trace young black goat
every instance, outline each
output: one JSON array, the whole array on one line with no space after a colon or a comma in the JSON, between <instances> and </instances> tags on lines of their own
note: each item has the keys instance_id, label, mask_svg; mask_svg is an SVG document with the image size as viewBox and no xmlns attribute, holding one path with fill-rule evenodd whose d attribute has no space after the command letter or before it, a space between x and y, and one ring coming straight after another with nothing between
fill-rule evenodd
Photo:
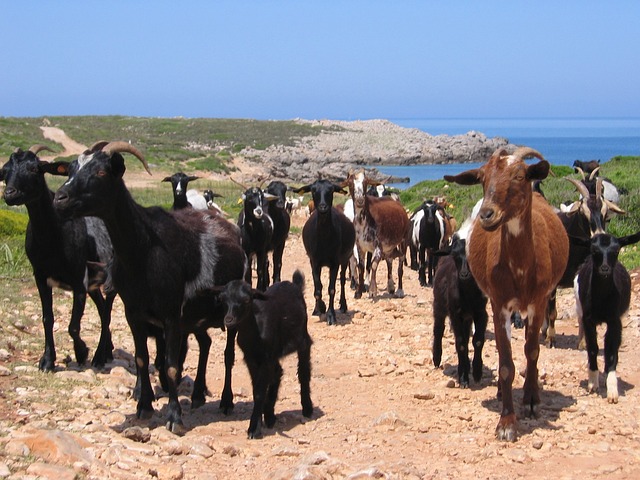
<instances>
[{"instance_id":1,"label":"young black goat","mask_svg":"<svg viewBox=\"0 0 640 480\"><path fill-rule=\"evenodd\" d=\"M245 190L242 196L243 206L238 218L238 225L241 231L242 239L242 245L250 266L254 257L256 258L257 288L263 291L269 286L268 263L267 253L272 242L274 230L274 223L268 212L267 201L276 199L273 195L266 193L259 187L253 187ZM245 273L245 280L251 285L252 275L251 267Z\"/></svg>"},{"instance_id":2,"label":"young black goat","mask_svg":"<svg viewBox=\"0 0 640 480\"><path fill-rule=\"evenodd\" d=\"M167 428L176 433L183 429L182 410L178 400L177 387L181 370L180 351L183 336L193 332L200 344L198 370L192 395L192 407L203 403L206 389L206 366L210 340L206 332L207 327L223 328L224 307L214 299L199 295L200 291L243 277L246 262L237 227L219 216L203 211L186 209L169 212L159 207L144 208L133 200L123 181L125 165L121 152L127 152L137 157L149 172L146 161L139 151L126 142L99 142L70 164L70 179L55 194L55 206L61 214L72 217L95 215L104 220L114 247L114 257L110 273L114 287L124 302L126 317L134 338L137 372L141 391L137 406L137 417L148 418L153 414L153 392L149 377L147 339L150 325L163 329L166 348L165 368L168 382L169 398ZM225 353L225 385L220 406L226 412L233 407L231 387L231 370L234 359L235 330L229 328Z\"/></svg>"},{"instance_id":3,"label":"young black goat","mask_svg":"<svg viewBox=\"0 0 640 480\"><path fill-rule=\"evenodd\" d=\"M0 171L0 179L5 181L4 199L8 205L25 205L29 216L25 242L25 251L31 263L41 302L45 340L45 351L39 362L39 370L54 371L56 356L53 332L54 320L52 286L73 291L73 306L68 331L73 340L76 359L80 365L88 359L88 348L80 336L80 323L84 312L87 292L96 305L101 321L101 336L92 361L93 366L100 367L113 358L110 330L111 310L115 294L108 294L105 299L100 291L99 286L102 282L96 278L96 272L88 268L87 262L107 262L112 256L112 247L103 221L91 217L73 220L61 220L54 210L53 201L54 193L47 187L44 174L66 175L68 163L64 162L48 162L40 160L37 155L40 151L50 148L40 145L34 145L27 152L17 149Z\"/></svg>"},{"instance_id":4,"label":"young black goat","mask_svg":"<svg viewBox=\"0 0 640 480\"><path fill-rule=\"evenodd\" d=\"M598 346L596 327L600 324L606 323L604 359L605 359L604 372L606 376L607 399L609 403L618 403L618 388L616 372L618 353L622 337L622 317L629 308L631 291L631 281L628 272L617 260L621 247L640 242L640 231L635 234L619 238L606 233L593 236L590 240L590 254L578 270L574 283L578 318L584 329L589 364L588 387L589 392L597 391L599 386L599 373L597 364ZM572 237L571 241L578 241Z\"/></svg>"},{"instance_id":5,"label":"young black goat","mask_svg":"<svg viewBox=\"0 0 640 480\"><path fill-rule=\"evenodd\" d=\"M273 222L273 233L271 243L268 248L268 251L272 251L273 267L273 283L279 282L281 278L282 259L286 241L288 237L291 221L289 213L286 209L286 197L287 187L282 181L272 181L267 185L266 192L278 198L268 203L268 212Z\"/></svg>"},{"instance_id":6,"label":"young black goat","mask_svg":"<svg viewBox=\"0 0 640 480\"><path fill-rule=\"evenodd\" d=\"M307 312L303 293L304 287L304 277L298 269L293 276L293 282L284 281L274 284L263 293L258 290L252 290L248 283L236 280L228 283L221 291L220 298L227 306L227 312L224 319L226 327L238 329L238 343L244 354L244 358L251 377L254 401L254 405L248 430L249 438L262 438L261 424L264 413L264 423L269 429L274 426L276 419L274 410L283 371L279 359L296 351L298 356L298 378L300 383L302 412L305 417L311 417L314 408L310 396L310 378L311 374L310 351L312 341L307 329Z\"/></svg>"},{"instance_id":7,"label":"young black goat","mask_svg":"<svg viewBox=\"0 0 640 480\"><path fill-rule=\"evenodd\" d=\"M303 242L311 264L314 286L315 307L312 315L326 315L326 320L329 325L334 325L336 321L334 302L338 269L340 269L340 311L344 313L348 310L345 293L346 269L353 251L355 240L355 231L353 223L343 214L333 207L333 194L337 192L345 194L347 193L342 187L327 180L320 179L311 184L295 189L296 193L312 193L315 209L303 227ZM321 271L322 267L329 267L329 310L322 300L322 290Z\"/></svg>"},{"instance_id":8,"label":"young black goat","mask_svg":"<svg viewBox=\"0 0 640 480\"><path fill-rule=\"evenodd\" d=\"M473 339L474 354L473 361L473 377L476 382L481 381L483 367L482 354L488 317L486 310L487 298L480 290L468 266L466 255L466 240L456 233L452 238L450 249L450 254L441 259L435 275L433 309L434 320L433 333L433 362L436 367L440 366L442 354L442 339L445 327L445 319L448 315L455 338L456 351L458 356L458 375L460 387L465 388L469 385L469 377L470 365L468 354L468 344L472 327L474 328Z\"/></svg>"},{"instance_id":9,"label":"young black goat","mask_svg":"<svg viewBox=\"0 0 640 480\"><path fill-rule=\"evenodd\" d=\"M170 176L165 177L161 182L170 182L172 186L174 201L172 207L173 210L177 210L185 208L191 208L194 206L189 202L187 194L188 190L187 189L189 182L197 180L199 176L189 176L180 171ZM199 209L206 209L206 204L205 207Z\"/></svg>"}]
</instances>

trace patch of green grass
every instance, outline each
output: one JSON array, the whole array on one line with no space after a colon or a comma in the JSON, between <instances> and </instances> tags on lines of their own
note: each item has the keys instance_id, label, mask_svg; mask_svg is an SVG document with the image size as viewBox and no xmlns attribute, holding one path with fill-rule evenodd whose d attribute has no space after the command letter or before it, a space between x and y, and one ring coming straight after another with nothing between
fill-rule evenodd
<instances>
[{"instance_id":1,"label":"patch of green grass","mask_svg":"<svg viewBox=\"0 0 640 480\"><path fill-rule=\"evenodd\" d=\"M601 175L609 179L624 192L618 205L628 213L623 216L617 216L609 223L608 232L617 236L627 235L640 231L640 176L636 173L640 157L616 157L601 165ZM480 185L464 186L449 183L443 180L422 182L400 193L401 200L408 210L412 211L420 205L423 200L437 196L445 196L450 206L447 211L455 217L459 225L469 216L474 205L482 196L482 189ZM569 177L579 180L580 176L574 173L572 168L563 166L552 166L553 174L543 181L542 188L547 199L551 205L558 206L562 203L576 200L578 196L574 186L564 178ZM630 246L621 251L620 260L627 269L640 268L640 253L637 246Z\"/></svg>"}]
</instances>

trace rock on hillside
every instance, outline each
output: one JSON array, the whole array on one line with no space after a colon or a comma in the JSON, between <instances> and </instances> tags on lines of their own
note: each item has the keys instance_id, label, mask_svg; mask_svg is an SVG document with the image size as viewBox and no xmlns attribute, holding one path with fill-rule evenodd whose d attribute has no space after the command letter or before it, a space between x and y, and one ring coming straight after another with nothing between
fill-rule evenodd
<instances>
[{"instance_id":1,"label":"rock on hillside","mask_svg":"<svg viewBox=\"0 0 640 480\"><path fill-rule=\"evenodd\" d=\"M301 122L324 127L340 127L333 131L326 131L317 136L301 138L295 146L271 146L264 150L246 149L240 152L246 161L267 176L305 182L315 179L319 174L324 178L344 178L350 169L363 166L437 164L473 162L483 162L499 147L512 148L507 139L499 137L488 138L482 133L471 131L463 135L432 135L417 129L405 128L386 120L346 121L322 120L297 120Z\"/></svg>"}]
</instances>

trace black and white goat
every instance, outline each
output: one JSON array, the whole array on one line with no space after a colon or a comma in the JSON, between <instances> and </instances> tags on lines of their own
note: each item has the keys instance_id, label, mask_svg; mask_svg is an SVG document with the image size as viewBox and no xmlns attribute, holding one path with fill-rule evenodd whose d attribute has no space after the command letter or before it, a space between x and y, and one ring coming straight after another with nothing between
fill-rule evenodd
<instances>
[{"instance_id":1,"label":"black and white goat","mask_svg":"<svg viewBox=\"0 0 640 480\"><path fill-rule=\"evenodd\" d=\"M91 217L69 220L60 219L54 209L53 201L54 193L48 188L44 174L66 175L68 163L64 162L48 162L40 160L37 155L41 151L50 148L40 145L34 145L27 152L17 149L0 171L0 180L5 180L6 186L3 196L8 205L25 205L29 216L25 242L25 250L32 267L41 302L45 342L44 352L39 362L39 369L46 372L55 370L56 355L53 332L54 320L52 287L56 286L73 292L73 305L68 331L73 340L75 356L80 365L88 359L88 349L80 334L80 325L85 307L87 293L96 305L101 321L101 331L100 340L92 361L93 366L100 367L113 358L110 330L111 310L115 294L111 293L104 298L99 287L102 281L97 279L97 273L88 267L88 262L108 262L112 255L112 247L105 226L101 220Z\"/></svg>"},{"instance_id":2,"label":"black and white goat","mask_svg":"<svg viewBox=\"0 0 640 480\"><path fill-rule=\"evenodd\" d=\"M200 195L193 189L189 190L187 189L189 182L199 179L201 177L187 175L182 172L178 172L166 177L161 182L170 182L172 186L174 201L172 207L173 210L177 210L185 208L193 208L203 210L207 208L206 201L202 195ZM202 197L202 201L201 199L197 197Z\"/></svg>"},{"instance_id":3,"label":"black and white goat","mask_svg":"<svg viewBox=\"0 0 640 480\"><path fill-rule=\"evenodd\" d=\"M144 156L127 142L98 142L69 165L69 178L56 193L54 203L59 213L67 217L96 216L103 220L113 243L114 253L110 274L114 287L124 303L126 317L134 338L137 372L141 391L137 406L137 418L148 418L152 416L154 396L149 377L149 359L147 340L150 325L163 330L166 347L165 365L169 394L167 428L175 433L183 430L182 409L178 400L177 387L181 371L180 350L183 337L193 332L200 343L198 370L192 395L192 407L204 403L206 388L206 366L210 340L206 332L207 327L223 328L224 308L216 299L200 295L201 291L244 277L246 262L237 227L220 216L204 211L185 209L170 212L158 207L145 208L135 202L124 184L125 161L121 153L129 153L137 157L149 172ZM220 406L226 412L234 406L231 389L231 370L234 359L235 330L228 329L225 353L225 385Z\"/></svg>"},{"instance_id":4,"label":"black and white goat","mask_svg":"<svg viewBox=\"0 0 640 480\"><path fill-rule=\"evenodd\" d=\"M273 222L273 233L271 243L268 248L268 251L272 251L273 272L272 277L274 283L281 281L281 272L283 255L286 241L288 237L291 221L289 213L286 208L286 193L288 188L282 181L271 181L264 191L278 198L268 203L268 212Z\"/></svg>"},{"instance_id":5,"label":"black and white goat","mask_svg":"<svg viewBox=\"0 0 640 480\"><path fill-rule=\"evenodd\" d=\"M264 291L269 285L268 262L268 252L271 246L274 232L274 223L268 212L267 202L278 197L265 192L259 187L252 187L246 189L242 195L243 208L240 212L237 223L241 232L243 248L250 266L254 257L256 261L257 289ZM251 285L252 271L250 267L245 274L245 281Z\"/></svg>"},{"instance_id":6,"label":"black and white goat","mask_svg":"<svg viewBox=\"0 0 640 480\"><path fill-rule=\"evenodd\" d=\"M473 377L476 382L481 381L483 365L482 355L488 318L486 308L487 298L480 290L469 268L466 255L466 235L471 222L461 228L460 232L453 235L451 244L447 249L449 253L441 259L434 278L433 305L434 324L433 329L433 362L436 367L440 366L442 355L442 339L445 327L445 318L449 317L451 328L454 334L456 350L458 357L458 377L460 387L466 388L469 384L470 363L468 353L469 338L473 327L473 338L472 342L474 350L473 363Z\"/></svg>"},{"instance_id":7,"label":"black and white goat","mask_svg":"<svg viewBox=\"0 0 640 480\"><path fill-rule=\"evenodd\" d=\"M432 200L426 200L416 209L410 218L409 241L411 264L412 269L416 267L419 273L419 282L421 286L433 286L433 278L439 256L434 253L446 247L451 234L447 216L443 207Z\"/></svg>"},{"instance_id":8,"label":"black and white goat","mask_svg":"<svg viewBox=\"0 0 640 480\"><path fill-rule=\"evenodd\" d=\"M248 430L248 438L262 438L262 417L267 428L272 428L277 420L274 411L283 371L280 359L296 351L298 358L298 375L302 408L302 412L305 417L311 417L314 408L310 396L310 381L311 371L310 352L312 341L307 329L307 314L304 296L304 277L298 269L293 276L293 282L286 281L275 283L264 292L254 289L246 282L239 280L232 281L221 289L220 298L226 305L225 325L231 329L237 329L238 344L244 353L244 360L249 370L252 384L254 404Z\"/></svg>"},{"instance_id":9,"label":"black and white goat","mask_svg":"<svg viewBox=\"0 0 640 480\"><path fill-rule=\"evenodd\" d=\"M590 392L597 391L599 386L599 373L597 363L598 351L597 326L603 323L607 324L604 352L604 372L606 376L607 399L609 403L618 403L618 383L616 373L618 353L622 338L622 317L629 308L631 292L631 279L626 269L617 261L621 247L640 242L640 231L635 234L619 238L609 234L597 234L589 240L590 254L578 270L574 283L578 318L584 329L588 358L588 388Z\"/></svg>"},{"instance_id":10,"label":"black and white goat","mask_svg":"<svg viewBox=\"0 0 640 480\"><path fill-rule=\"evenodd\" d=\"M353 223L343 214L333 207L333 196L336 192L344 194L348 194L342 187L326 179L318 179L314 183L292 190L297 193L306 193L311 192L315 208L303 227L303 242L310 261L313 276L315 305L313 315L323 316L326 312L326 320L329 325L333 325L337 322L334 307L337 275L340 268L340 297L339 310L344 313L348 310L345 293L346 269L353 252L355 240L355 231ZM322 290L321 271L323 267L329 267L329 307L322 301Z\"/></svg>"}]
</instances>

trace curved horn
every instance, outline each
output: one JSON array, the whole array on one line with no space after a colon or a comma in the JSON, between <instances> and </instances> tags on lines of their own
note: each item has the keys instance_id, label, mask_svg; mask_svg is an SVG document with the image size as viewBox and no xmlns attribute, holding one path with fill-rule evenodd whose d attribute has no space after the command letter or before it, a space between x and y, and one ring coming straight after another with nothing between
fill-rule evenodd
<instances>
[{"instance_id":1,"label":"curved horn","mask_svg":"<svg viewBox=\"0 0 640 480\"><path fill-rule=\"evenodd\" d=\"M576 171L577 169L579 174L580 173L582 177L583 180L586 180L586 175L584 171L581 167L575 167Z\"/></svg>"},{"instance_id":2,"label":"curved horn","mask_svg":"<svg viewBox=\"0 0 640 480\"><path fill-rule=\"evenodd\" d=\"M565 177L565 179L574 185L579 193L581 194L583 198L588 198L590 194L586 186L581 182L569 177Z\"/></svg>"},{"instance_id":3,"label":"curved horn","mask_svg":"<svg viewBox=\"0 0 640 480\"><path fill-rule=\"evenodd\" d=\"M593 180L593 179L597 174L600 168L601 167L596 167L591 173L589 177L589 180Z\"/></svg>"},{"instance_id":4,"label":"curved horn","mask_svg":"<svg viewBox=\"0 0 640 480\"><path fill-rule=\"evenodd\" d=\"M541 153L534 149L530 147L518 147L512 155L517 159L524 160L528 158L535 157L541 160L545 160Z\"/></svg>"},{"instance_id":5,"label":"curved horn","mask_svg":"<svg viewBox=\"0 0 640 480\"><path fill-rule=\"evenodd\" d=\"M228 178L234 183L239 186L244 190L248 190L248 187L247 187L234 179L231 177Z\"/></svg>"},{"instance_id":6,"label":"curved horn","mask_svg":"<svg viewBox=\"0 0 640 480\"><path fill-rule=\"evenodd\" d=\"M55 152L49 147L45 145L37 144L35 145L34 145L29 148L29 152L30 152L36 155L40 152L44 150L49 150L47 151Z\"/></svg>"},{"instance_id":7,"label":"curved horn","mask_svg":"<svg viewBox=\"0 0 640 480\"><path fill-rule=\"evenodd\" d=\"M129 153L135 156L140 160L144 167L147 172L152 175L148 165L141 152L127 142L121 141L110 142L102 147L102 151L111 157L115 152L122 153Z\"/></svg>"},{"instance_id":8,"label":"curved horn","mask_svg":"<svg viewBox=\"0 0 640 480\"><path fill-rule=\"evenodd\" d=\"M603 182L602 178L598 177L596 180L596 195L598 198L602 197L603 191Z\"/></svg>"},{"instance_id":9,"label":"curved horn","mask_svg":"<svg viewBox=\"0 0 640 480\"><path fill-rule=\"evenodd\" d=\"M103 149L109 142L107 141L98 141L91 145L88 150L89 152L94 153Z\"/></svg>"}]
</instances>

